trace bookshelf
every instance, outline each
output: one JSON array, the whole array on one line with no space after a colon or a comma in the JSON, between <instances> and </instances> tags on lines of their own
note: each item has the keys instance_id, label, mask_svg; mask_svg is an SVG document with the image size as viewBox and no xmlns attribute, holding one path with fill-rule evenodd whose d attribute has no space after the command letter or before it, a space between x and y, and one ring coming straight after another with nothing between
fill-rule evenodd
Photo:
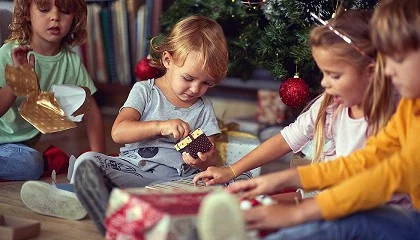
<instances>
[{"instance_id":1,"label":"bookshelf","mask_svg":"<svg viewBox=\"0 0 420 240\"><path fill-rule=\"evenodd\" d=\"M81 47L83 60L90 75L95 82L100 83L117 83L123 85L131 85L134 81L133 67L136 61L144 56L146 51L146 39L150 37L150 32L149 27L145 28L146 24L150 25L151 14L146 14L150 7L145 7L154 3L149 0L88 0L87 30L88 34L86 42Z\"/></svg>"},{"instance_id":2,"label":"bookshelf","mask_svg":"<svg viewBox=\"0 0 420 240\"><path fill-rule=\"evenodd\" d=\"M169 6L174 0L86 0L88 7L87 27L88 37L85 44L81 46L81 53L83 61L90 75L98 89L96 96L99 105L104 106L121 106L125 100L133 84L137 80L134 73L135 64L147 55L150 38L160 33L160 24L159 19L162 11Z\"/></svg>"},{"instance_id":3,"label":"bookshelf","mask_svg":"<svg viewBox=\"0 0 420 240\"><path fill-rule=\"evenodd\" d=\"M86 43L82 48L82 52L84 63L90 75L98 89L96 96L99 105L104 106L121 106L136 79L133 70L137 61L146 56L146 39L151 37L151 19L150 10L154 8L149 6L152 4L162 4L158 1L142 0L85 0L88 5L87 27L88 35Z\"/></svg>"}]
</instances>

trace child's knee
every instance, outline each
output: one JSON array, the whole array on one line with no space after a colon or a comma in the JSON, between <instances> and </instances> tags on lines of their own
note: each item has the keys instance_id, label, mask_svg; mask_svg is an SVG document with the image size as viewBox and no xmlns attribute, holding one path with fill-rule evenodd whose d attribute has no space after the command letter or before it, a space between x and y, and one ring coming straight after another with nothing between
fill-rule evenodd
<instances>
[{"instance_id":1,"label":"child's knee","mask_svg":"<svg viewBox=\"0 0 420 240\"><path fill-rule=\"evenodd\" d=\"M101 156L106 157L106 155L100 153L89 151L91 152L86 152L80 155L76 160L76 164L77 164L83 161L87 160L91 160L96 161L96 159L100 158Z\"/></svg>"},{"instance_id":2,"label":"child's knee","mask_svg":"<svg viewBox=\"0 0 420 240\"><path fill-rule=\"evenodd\" d=\"M82 153L82 154L78 156L80 157L77 157L77 160L91 157L95 152L89 151L89 152Z\"/></svg>"},{"instance_id":3,"label":"child's knee","mask_svg":"<svg viewBox=\"0 0 420 240\"><path fill-rule=\"evenodd\" d=\"M30 152L24 157L25 156L21 156L25 158L25 162L21 165L21 169L16 169L15 177L18 179L23 180L35 180L40 178L43 173L44 169L44 161L42 155L38 152Z\"/></svg>"},{"instance_id":4,"label":"child's knee","mask_svg":"<svg viewBox=\"0 0 420 240\"><path fill-rule=\"evenodd\" d=\"M100 166L100 162L98 159L98 157L105 156L107 156L96 152L87 152L82 154L75 160L74 165L75 166L69 166L69 169L71 169L71 172L69 177L70 179L70 183L74 183L74 176L78 167L82 162L87 161L91 161Z\"/></svg>"},{"instance_id":5,"label":"child's knee","mask_svg":"<svg viewBox=\"0 0 420 240\"><path fill-rule=\"evenodd\" d=\"M28 175L26 180L35 180L40 178L43 173L44 169L44 164L43 162L39 163L38 162L34 162L30 164L28 164L28 169L24 169L27 170L28 170Z\"/></svg>"},{"instance_id":6,"label":"child's knee","mask_svg":"<svg viewBox=\"0 0 420 240\"><path fill-rule=\"evenodd\" d=\"M98 158L100 158L102 156L107 156L96 152L86 152L82 154L75 160L74 167L74 172L80 164L81 162L86 161L92 161L99 165L100 165L100 162Z\"/></svg>"}]
</instances>

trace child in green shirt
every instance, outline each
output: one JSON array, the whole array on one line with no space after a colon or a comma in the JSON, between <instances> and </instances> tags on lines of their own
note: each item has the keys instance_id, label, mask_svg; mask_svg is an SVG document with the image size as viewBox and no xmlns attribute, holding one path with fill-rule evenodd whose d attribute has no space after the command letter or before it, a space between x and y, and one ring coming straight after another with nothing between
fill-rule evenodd
<instances>
[{"instance_id":1,"label":"child in green shirt","mask_svg":"<svg viewBox=\"0 0 420 240\"><path fill-rule=\"evenodd\" d=\"M6 83L4 72L6 65L20 65L30 62L37 74L41 91L49 91L53 84L68 84L81 86L89 88L92 94L97 90L77 54L70 50L71 46L82 43L86 37L86 27L87 7L84 0L48 1L15 0L13 17L11 25L11 34L4 45L0 49L0 167L0 180L32 180L40 177L44 169L42 154L33 148L33 144L39 137L40 132L20 116L18 109L25 97L17 97ZM92 99L91 110L84 115L91 151L104 152L105 146L103 120L96 102ZM27 56L29 52L29 61Z\"/></svg>"}]
</instances>

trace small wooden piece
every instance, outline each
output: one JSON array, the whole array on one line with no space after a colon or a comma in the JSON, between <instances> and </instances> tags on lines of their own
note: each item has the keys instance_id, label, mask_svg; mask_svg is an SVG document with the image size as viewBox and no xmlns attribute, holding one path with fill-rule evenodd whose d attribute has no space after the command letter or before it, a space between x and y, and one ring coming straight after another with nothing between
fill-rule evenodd
<instances>
[{"instance_id":1,"label":"small wooden piece","mask_svg":"<svg viewBox=\"0 0 420 240\"><path fill-rule=\"evenodd\" d=\"M15 217L4 215L0 215L0 239L9 240L21 240L36 237L40 234L40 222L35 220L31 220Z\"/></svg>"}]
</instances>

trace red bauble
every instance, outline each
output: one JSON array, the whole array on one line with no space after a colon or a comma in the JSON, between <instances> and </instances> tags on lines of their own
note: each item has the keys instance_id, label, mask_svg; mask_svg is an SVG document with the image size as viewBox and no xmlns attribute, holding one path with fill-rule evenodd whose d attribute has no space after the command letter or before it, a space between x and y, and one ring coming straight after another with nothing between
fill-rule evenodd
<instances>
[{"instance_id":1,"label":"red bauble","mask_svg":"<svg viewBox=\"0 0 420 240\"><path fill-rule=\"evenodd\" d=\"M285 104L290 107L298 107L302 105L307 102L308 99L310 94L310 90L308 85L307 85L305 81L297 76L292 77L294 78L289 78L284 81L280 86L279 91L280 97L284 104Z\"/></svg>"},{"instance_id":2,"label":"red bauble","mask_svg":"<svg viewBox=\"0 0 420 240\"><path fill-rule=\"evenodd\" d=\"M154 67L150 66L150 60L146 58L144 58L137 62L137 63L135 67L135 73L137 78L141 80L146 80L158 77L159 75L159 69L158 69Z\"/></svg>"}]
</instances>

